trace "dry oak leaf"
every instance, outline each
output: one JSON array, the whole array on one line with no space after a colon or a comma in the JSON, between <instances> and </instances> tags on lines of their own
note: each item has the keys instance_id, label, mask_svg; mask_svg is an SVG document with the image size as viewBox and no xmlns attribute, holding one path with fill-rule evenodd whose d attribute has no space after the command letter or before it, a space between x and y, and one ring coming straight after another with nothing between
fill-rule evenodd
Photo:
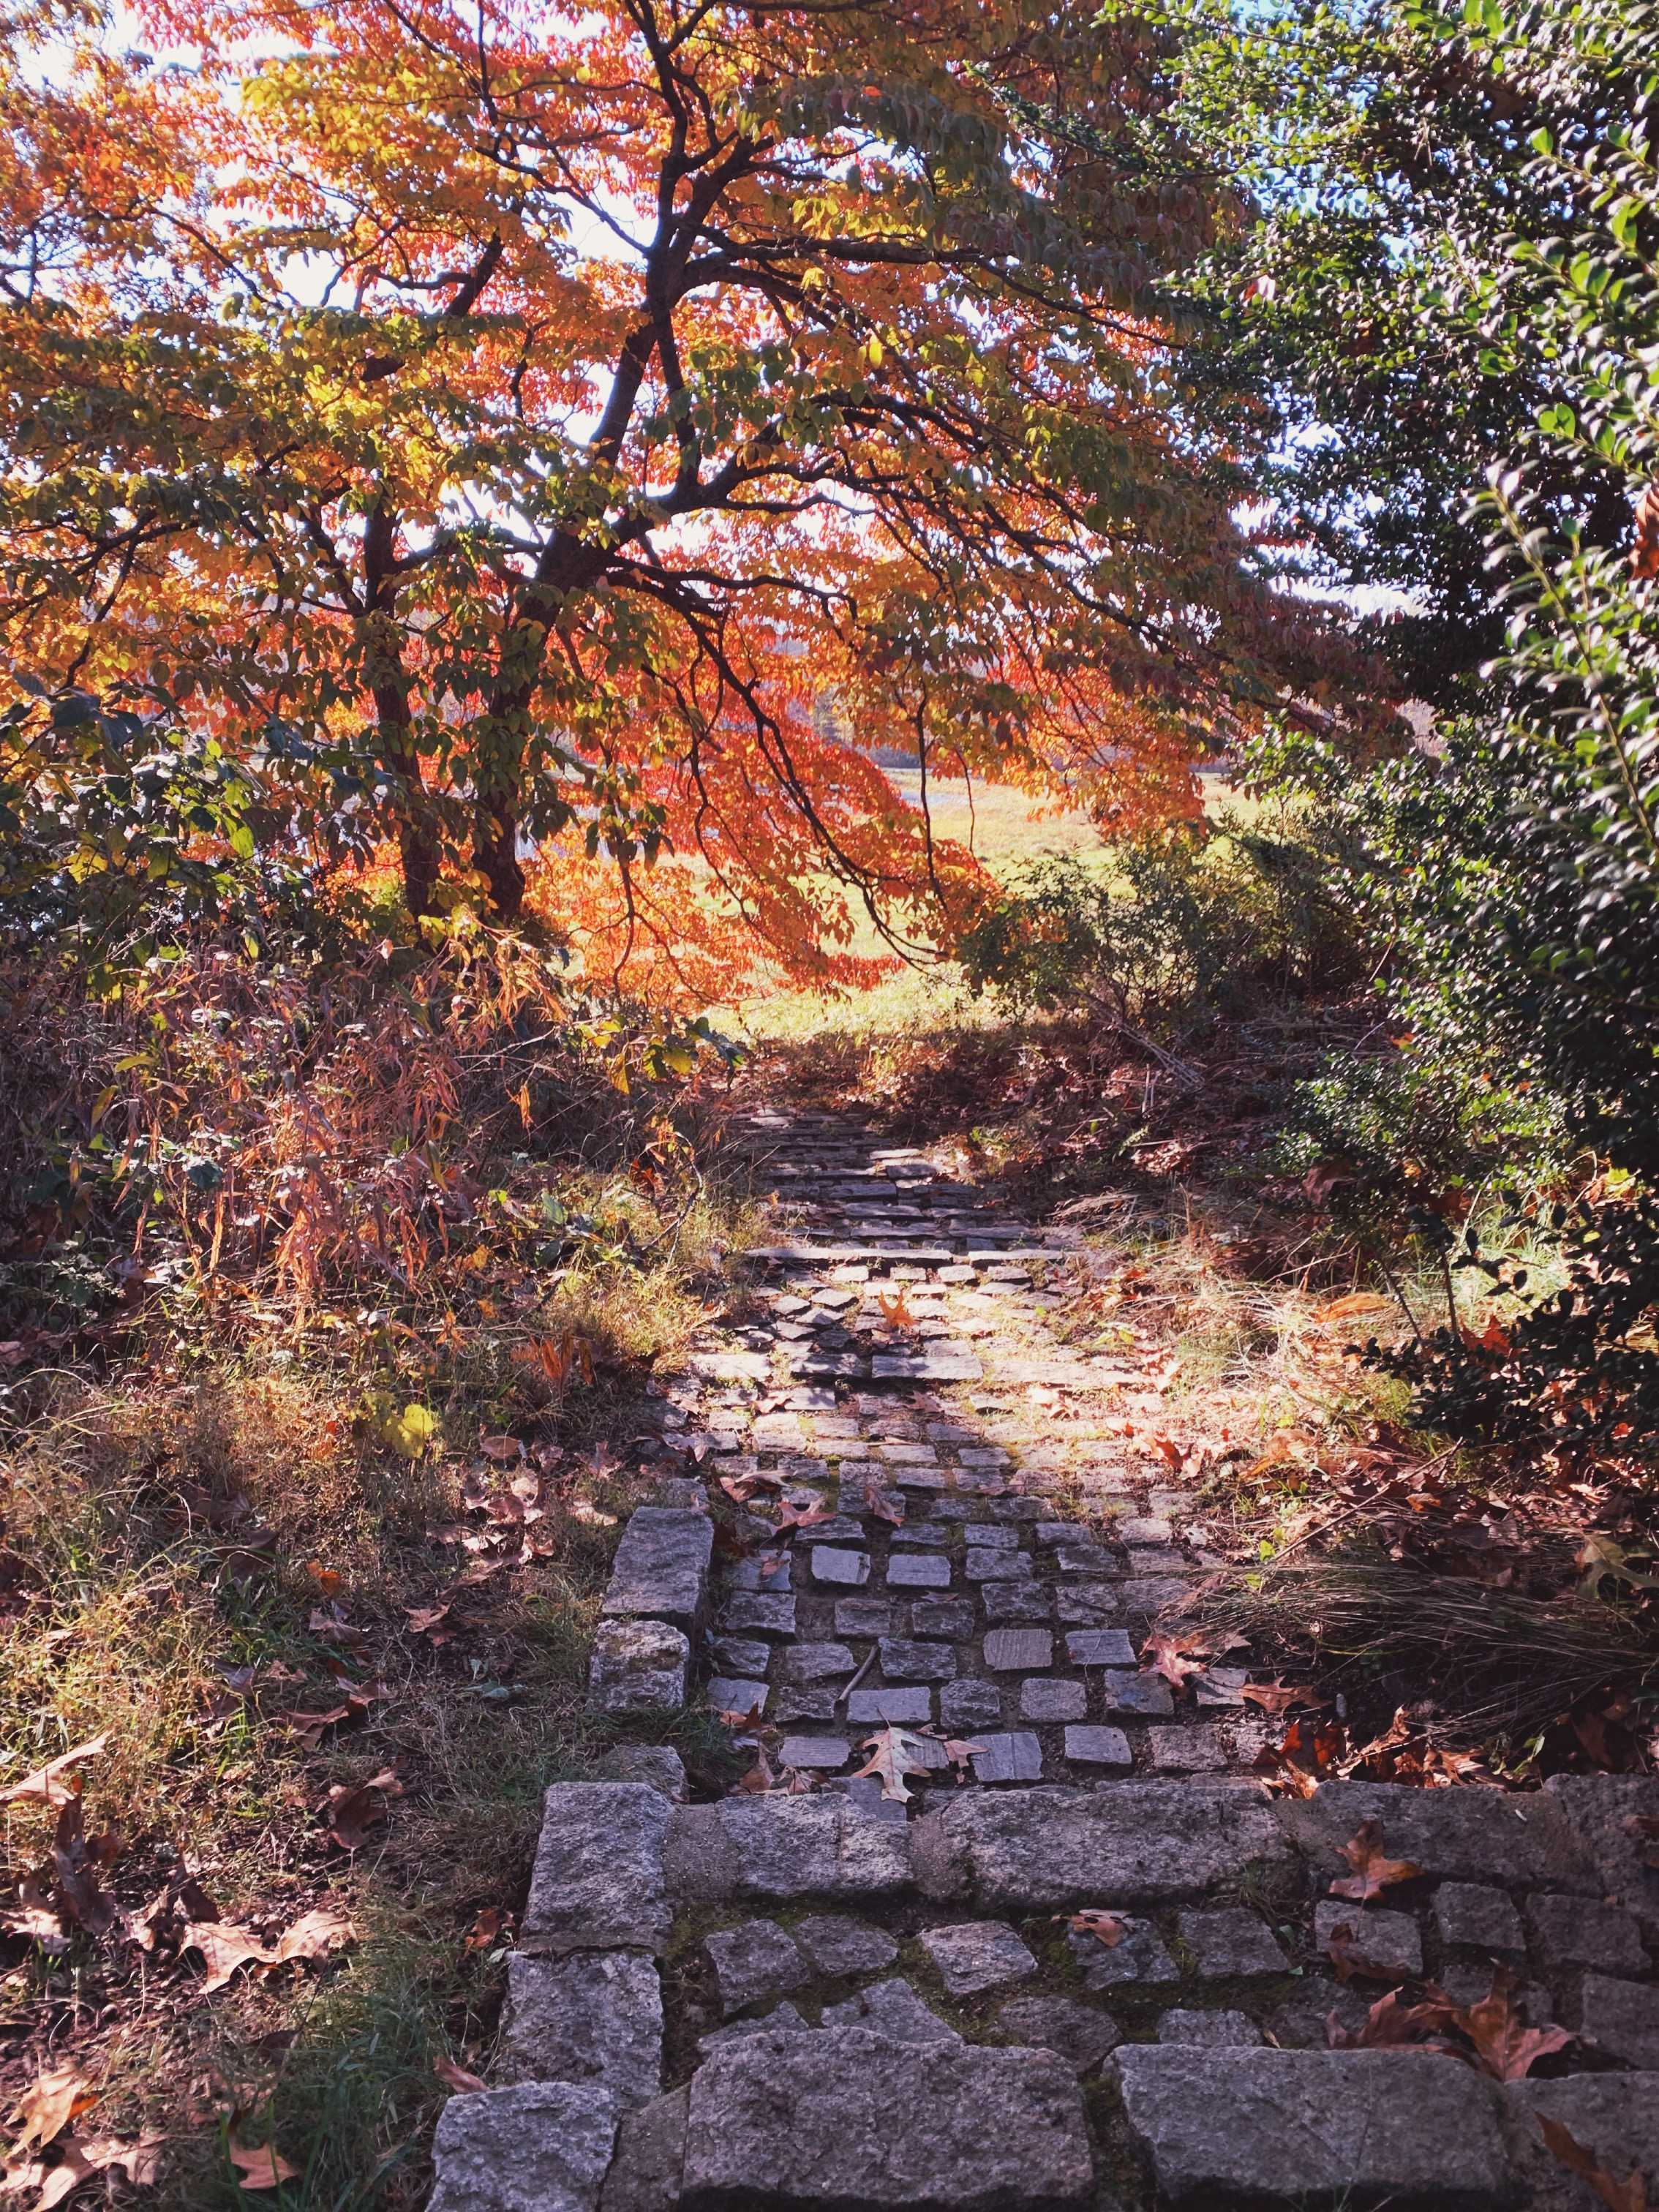
<instances>
[{"instance_id":1,"label":"dry oak leaf","mask_svg":"<svg viewBox=\"0 0 1659 2212\"><path fill-rule=\"evenodd\" d=\"M15 2150L21 2150L32 2145L43 2148L53 2142L73 2118L96 2101L96 2094L72 2066L65 2065L41 2073L23 2094L14 2124L16 2129Z\"/></svg>"},{"instance_id":2,"label":"dry oak leaf","mask_svg":"<svg viewBox=\"0 0 1659 2212\"><path fill-rule=\"evenodd\" d=\"M1388 1887L1421 1877L1424 1869L1414 1862L1390 1860L1383 1853L1383 1835L1381 1823L1374 1819L1365 1821L1350 1841L1340 1847L1342 1856L1354 1869L1353 1875L1331 1881L1329 1894L1364 1903L1379 1897Z\"/></svg>"},{"instance_id":3,"label":"dry oak leaf","mask_svg":"<svg viewBox=\"0 0 1659 2212\"><path fill-rule=\"evenodd\" d=\"M1364 1948L1365 1933L1363 1916L1355 1916L1362 1922L1358 1930L1352 1923L1343 1922L1334 1928L1326 1948L1340 1981L1346 1984L1356 1977L1373 1980L1385 1980L1399 1970L1395 1967L1383 1965L1366 1954Z\"/></svg>"},{"instance_id":4,"label":"dry oak leaf","mask_svg":"<svg viewBox=\"0 0 1659 2212\"><path fill-rule=\"evenodd\" d=\"M1650 2212L1647 2180L1638 2169L1621 2183L1595 2159L1594 2152L1577 2140L1564 2124L1548 2116L1540 2116L1540 2128L1546 2147L1562 2165L1587 2182L1611 2212Z\"/></svg>"},{"instance_id":5,"label":"dry oak leaf","mask_svg":"<svg viewBox=\"0 0 1659 2212\"><path fill-rule=\"evenodd\" d=\"M1395 1310L1392 1300L1376 1293L1361 1291L1350 1293L1328 1302L1315 1310L1314 1320L1323 1324L1392 1313Z\"/></svg>"},{"instance_id":6,"label":"dry oak leaf","mask_svg":"<svg viewBox=\"0 0 1659 2212\"><path fill-rule=\"evenodd\" d=\"M69 1939L64 1934L51 1870L43 1868L23 1876L19 1884L15 1904L0 1909L0 1929L37 1944L50 1955L59 1955L69 1948Z\"/></svg>"},{"instance_id":7,"label":"dry oak leaf","mask_svg":"<svg viewBox=\"0 0 1659 2212\"><path fill-rule=\"evenodd\" d=\"M1497 1971L1488 1996L1466 2007L1455 2006L1434 1984L1427 1988L1443 2021L1468 2038L1478 2069L1502 2082L1522 2080L1538 2060L1560 2050L1574 2039L1571 2033L1553 2023L1540 2030L1528 2027L1512 2000L1516 1978L1509 1970Z\"/></svg>"},{"instance_id":8,"label":"dry oak leaf","mask_svg":"<svg viewBox=\"0 0 1659 2212\"><path fill-rule=\"evenodd\" d=\"M180 1948L199 1950L209 1969L201 1990L204 1995L227 1984L240 1966L274 1966L298 1959L318 1959L355 1938L356 1929L344 1916L323 1907L305 1915L269 1947L249 1930L232 1923L190 1921L185 1930Z\"/></svg>"},{"instance_id":9,"label":"dry oak leaf","mask_svg":"<svg viewBox=\"0 0 1659 2212\"><path fill-rule=\"evenodd\" d=\"M1281 1679L1262 1685L1247 1682L1241 1686L1241 1698L1275 1717L1297 1706L1316 1707L1322 1702L1314 1692L1304 1687L1285 1685Z\"/></svg>"},{"instance_id":10,"label":"dry oak leaf","mask_svg":"<svg viewBox=\"0 0 1659 2212\"><path fill-rule=\"evenodd\" d=\"M244 2191L254 2191L274 2188L297 2176L299 2170L270 2144L245 2145L233 2139L227 2145L228 2156L237 2170L238 2187Z\"/></svg>"},{"instance_id":11,"label":"dry oak leaf","mask_svg":"<svg viewBox=\"0 0 1659 2212\"><path fill-rule=\"evenodd\" d=\"M434 2060L432 2070L435 2077L458 2094L472 2094L484 2091L487 2085L482 2078L463 2068L447 2056L440 2056Z\"/></svg>"},{"instance_id":12,"label":"dry oak leaf","mask_svg":"<svg viewBox=\"0 0 1659 2212\"><path fill-rule=\"evenodd\" d=\"M74 1765L104 1751L109 1740L106 1731L59 1755L16 1784L0 1791L0 1804L33 1800L54 1808L65 1805L76 1792L57 1778Z\"/></svg>"},{"instance_id":13,"label":"dry oak leaf","mask_svg":"<svg viewBox=\"0 0 1659 2212\"><path fill-rule=\"evenodd\" d=\"M908 1802L911 1795L906 1785L906 1778L930 1771L927 1759L917 1756L921 1740L913 1733L896 1725L880 1729L859 1746L872 1754L864 1765L854 1771L854 1779L872 1775L880 1780L883 1799Z\"/></svg>"},{"instance_id":14,"label":"dry oak leaf","mask_svg":"<svg viewBox=\"0 0 1659 2212\"><path fill-rule=\"evenodd\" d=\"M1335 2010L1327 2016L1328 2045L1334 2049L1420 2047L1451 2053L1455 2048L1430 2033L1444 2020L1444 2007L1437 2002L1407 2005L1396 1989L1370 2005L1364 2022L1352 2032L1341 2027Z\"/></svg>"},{"instance_id":15,"label":"dry oak leaf","mask_svg":"<svg viewBox=\"0 0 1659 2212\"><path fill-rule=\"evenodd\" d=\"M36 2160L8 2165L0 2181L0 2190L9 2192L38 2186L40 2191L33 2212L47 2212L65 2200L81 2183L102 2172L118 2167L136 2186L151 2185L158 2177L162 2136L149 2135L132 2143L112 2138L81 2139L70 2135L57 2142L58 2162L49 2166Z\"/></svg>"},{"instance_id":16,"label":"dry oak leaf","mask_svg":"<svg viewBox=\"0 0 1659 2212\"><path fill-rule=\"evenodd\" d=\"M1054 1916L1076 1933L1093 1937L1108 1949L1116 1948L1127 1932L1127 1923L1121 1916L1103 1908L1085 1908L1071 1915Z\"/></svg>"},{"instance_id":17,"label":"dry oak leaf","mask_svg":"<svg viewBox=\"0 0 1659 2212\"><path fill-rule=\"evenodd\" d=\"M328 1835L342 1848L351 1852L362 1848L368 1839L368 1828L386 1820L388 1800L404 1795L404 1788L394 1770L387 1767L359 1786L333 1785L328 1792Z\"/></svg>"}]
</instances>

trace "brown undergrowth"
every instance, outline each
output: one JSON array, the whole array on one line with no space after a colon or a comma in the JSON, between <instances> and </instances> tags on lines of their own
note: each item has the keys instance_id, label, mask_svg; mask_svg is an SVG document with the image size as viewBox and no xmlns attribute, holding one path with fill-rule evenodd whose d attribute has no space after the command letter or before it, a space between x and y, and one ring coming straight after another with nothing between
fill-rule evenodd
<instances>
[{"instance_id":1,"label":"brown undergrowth","mask_svg":"<svg viewBox=\"0 0 1659 2212\"><path fill-rule=\"evenodd\" d=\"M0 1798L7 1818L0 1941L0 2071L22 2206L56 2197L88 2161L91 2185L154 2170L162 2206L228 2207L276 2175L286 2212L375 2212L418 2203L442 2069L487 2051L543 1787L592 1770L613 1738L583 1708L586 1653L619 1525L640 1492L653 1372L674 1365L720 1299L722 1255L748 1233L750 1209L710 1124L726 1079L710 1052L570 1003L550 963L527 948L374 946L307 968L212 951L131 972L107 1002L35 967L10 979L3 1145L12 1172L1 1266ZM49 2148L26 2144L45 2081L64 2087Z\"/></svg>"}]
</instances>

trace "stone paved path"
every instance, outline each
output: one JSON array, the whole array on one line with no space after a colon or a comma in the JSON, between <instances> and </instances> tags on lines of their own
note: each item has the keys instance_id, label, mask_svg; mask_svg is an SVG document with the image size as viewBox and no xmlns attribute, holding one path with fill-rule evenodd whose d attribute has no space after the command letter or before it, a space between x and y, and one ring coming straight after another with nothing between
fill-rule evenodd
<instances>
[{"instance_id":1,"label":"stone paved path","mask_svg":"<svg viewBox=\"0 0 1659 2212\"><path fill-rule=\"evenodd\" d=\"M1147 1377L1135 1359L1079 1358L1049 1336L1065 1243L1001 1215L981 1194L847 1121L756 1116L757 1167L781 1198L778 1243L747 1256L768 1318L724 1332L660 1402L668 1474L624 1531L592 1659L592 1696L609 1713L644 1717L690 1705L755 1717L775 1788L693 1804L676 1753L633 1746L612 1755L613 1781L550 1789L492 2089L453 2100L437 2131L438 2212L715 2212L715 2208L973 2208L1381 2207L1586 2212L1606 2201L1545 2150L1540 2117L1557 2118L1620 2180L1639 2168L1659 2187L1659 1783L1623 1778L1564 1779L1534 1796L1327 1783L1310 1801L1270 1802L1249 1771L1264 1735L1224 1668L1182 1706L1135 1660L1152 1619L1179 1603L1206 1566L1195 1503L1122 1416ZM1447 2055L1329 2046L1392 1989L1434 1978L1458 2004L1484 1998L1498 1972L1512 1974L1528 2018L1574 2033L1530 2078L1506 2085ZM1328 1894L1365 1820L1421 1873L1366 1905ZM908 1800L857 1774L872 1741L902 1747ZM1346 1983L1332 1972L1331 1938L1360 1963ZM1109 1943L1073 1916L1107 1910Z\"/></svg>"}]
</instances>

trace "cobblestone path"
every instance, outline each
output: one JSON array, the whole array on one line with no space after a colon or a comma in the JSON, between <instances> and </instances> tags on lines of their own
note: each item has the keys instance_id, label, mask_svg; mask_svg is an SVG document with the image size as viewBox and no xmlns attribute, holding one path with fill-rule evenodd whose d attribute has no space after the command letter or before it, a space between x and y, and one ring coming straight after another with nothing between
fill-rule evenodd
<instances>
[{"instance_id":1,"label":"cobblestone path","mask_svg":"<svg viewBox=\"0 0 1659 2212\"><path fill-rule=\"evenodd\" d=\"M604 1711L638 1716L698 1705L764 1723L775 1789L695 1804L672 1748L613 1753L614 1780L550 1789L492 2089L453 2099L439 2122L435 2212L715 2212L715 2208L1034 2212L1043 2207L1589 2211L1613 2202L1547 2149L1540 2121L1555 2119L1617 2180L1644 2172L1659 2204L1659 1782L1624 1778L1563 1778L1534 1796L1328 1782L1310 1800L1270 1800L1249 1771L1265 1733L1224 1667L1182 1705L1135 1658L1151 1620L1179 1603L1206 1566L1194 1504L1157 1454L1125 1440L1124 1400L1146 1384L1134 1362L1077 1357L1048 1334L1064 1241L1009 1218L916 1151L884 1148L851 1121L757 1115L757 1164L781 1198L780 1242L746 1256L770 1318L725 1334L659 1401L664 1480L625 1528L591 1662L592 1696ZM1475 2004L1507 1973L1530 2022L1573 2033L1525 2079L1506 2082L1444 2052L1337 2046L1390 1990L1434 1980L1457 2005ZM1364 1905L1328 1894L1364 1822L1419 1873ZM896 1744L905 1799L855 1769ZM717 1559L711 1501L732 1526L738 1542ZM1338 1979L1332 1937L1359 1970Z\"/></svg>"}]
</instances>

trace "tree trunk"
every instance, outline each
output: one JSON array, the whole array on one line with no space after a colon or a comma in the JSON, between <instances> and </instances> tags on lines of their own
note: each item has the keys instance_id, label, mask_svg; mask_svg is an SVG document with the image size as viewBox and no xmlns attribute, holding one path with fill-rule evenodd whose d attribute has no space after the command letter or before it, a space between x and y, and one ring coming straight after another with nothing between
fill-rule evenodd
<instances>
[{"instance_id":1,"label":"tree trunk","mask_svg":"<svg viewBox=\"0 0 1659 2212\"><path fill-rule=\"evenodd\" d=\"M480 811L474 830L474 864L489 884L492 908L496 919L507 924L517 921L522 908L526 884L525 872L517 854L518 825L516 812L508 801Z\"/></svg>"},{"instance_id":2,"label":"tree trunk","mask_svg":"<svg viewBox=\"0 0 1659 2212\"><path fill-rule=\"evenodd\" d=\"M440 872L440 853L437 841L428 826L407 816L399 825L400 860L405 903L411 916L417 920L436 914L435 891Z\"/></svg>"}]
</instances>

